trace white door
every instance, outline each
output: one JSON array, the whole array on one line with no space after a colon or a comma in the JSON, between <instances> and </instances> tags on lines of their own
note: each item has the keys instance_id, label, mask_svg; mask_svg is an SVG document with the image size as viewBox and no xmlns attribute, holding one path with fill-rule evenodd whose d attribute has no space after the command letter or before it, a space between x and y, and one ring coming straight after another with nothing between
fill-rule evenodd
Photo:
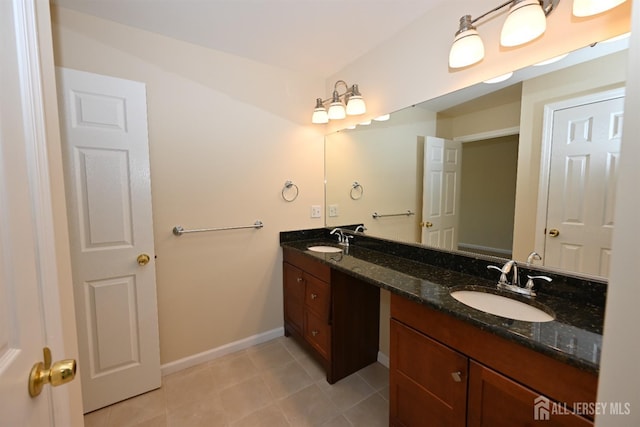
<instances>
[{"instance_id":1,"label":"white door","mask_svg":"<svg viewBox=\"0 0 640 427\"><path fill-rule=\"evenodd\" d=\"M616 187L623 117L624 95L620 92L617 97L554 110L553 115L551 161L549 177L545 245L543 260L545 265L570 271L606 277L609 273Z\"/></svg>"},{"instance_id":2,"label":"white door","mask_svg":"<svg viewBox=\"0 0 640 427\"><path fill-rule=\"evenodd\" d=\"M84 368L81 373L84 411L88 412L159 387L160 371L157 307L151 201L145 86L141 83L67 69L58 68L58 84L70 234L72 264L80 356Z\"/></svg>"},{"instance_id":3,"label":"white door","mask_svg":"<svg viewBox=\"0 0 640 427\"><path fill-rule=\"evenodd\" d=\"M422 244L443 249L456 250L458 241L459 212L461 179L462 153L462 143L435 137L427 137L425 142L424 159L422 225Z\"/></svg>"},{"instance_id":4,"label":"white door","mask_svg":"<svg viewBox=\"0 0 640 427\"><path fill-rule=\"evenodd\" d=\"M55 243L52 239L53 231L49 174L47 167L47 146L39 60L37 55L36 18L33 2L21 0L0 1L0 138L0 425L10 427L66 427L70 425L72 405L65 386L56 387L54 392L50 386L43 387L40 395L31 398L28 392L28 377L33 365L43 361L43 349L46 345L52 349L54 360L63 358L62 325L58 295Z\"/></svg>"}]
</instances>

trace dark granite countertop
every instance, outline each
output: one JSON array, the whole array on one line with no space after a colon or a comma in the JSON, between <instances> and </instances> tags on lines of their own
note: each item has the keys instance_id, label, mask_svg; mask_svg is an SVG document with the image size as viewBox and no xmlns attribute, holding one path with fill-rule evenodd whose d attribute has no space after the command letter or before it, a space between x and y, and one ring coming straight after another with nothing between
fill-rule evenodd
<instances>
[{"instance_id":1,"label":"dark granite countertop","mask_svg":"<svg viewBox=\"0 0 640 427\"><path fill-rule=\"evenodd\" d=\"M487 264L500 265L499 259L468 257L411 245L406 245L365 236L356 236L351 245L339 253L321 253L308 250L308 246L319 245L338 246L334 239L328 239L324 229L281 233L281 246L304 254L333 268L396 294L468 322L475 326L587 371L598 373L604 314L604 295L598 298L598 290L607 289L600 283L581 283L588 298L577 298L575 291L568 290L565 296L539 290L535 299L496 289L496 272L485 272ZM503 294L551 312L556 320L541 323L513 320L476 310L454 299L449 292L458 288L471 289L479 287L492 293ZM441 258L455 258L454 268L445 268L440 264L450 267L451 262L443 262ZM556 273L552 278L566 288L570 289ZM521 271L521 277L538 271ZM481 272L486 274L472 274L468 272ZM426 261L417 261L420 256ZM404 256L407 250L410 256Z\"/></svg>"}]
</instances>

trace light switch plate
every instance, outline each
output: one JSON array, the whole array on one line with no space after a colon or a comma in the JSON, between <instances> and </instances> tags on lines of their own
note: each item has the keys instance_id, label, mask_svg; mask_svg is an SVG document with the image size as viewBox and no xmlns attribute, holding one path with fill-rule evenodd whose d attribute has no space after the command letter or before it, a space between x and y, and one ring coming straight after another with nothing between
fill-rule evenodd
<instances>
[{"instance_id":1,"label":"light switch plate","mask_svg":"<svg viewBox=\"0 0 640 427\"><path fill-rule=\"evenodd\" d=\"M311 208L311 218L321 218L322 214L321 213L321 209L322 209L320 205L312 205Z\"/></svg>"}]
</instances>

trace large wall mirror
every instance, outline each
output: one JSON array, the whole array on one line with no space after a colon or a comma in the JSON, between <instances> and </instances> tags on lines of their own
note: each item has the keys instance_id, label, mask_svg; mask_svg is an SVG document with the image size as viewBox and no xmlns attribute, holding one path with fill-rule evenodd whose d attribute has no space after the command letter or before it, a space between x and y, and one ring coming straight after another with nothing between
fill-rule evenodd
<instances>
[{"instance_id":1,"label":"large wall mirror","mask_svg":"<svg viewBox=\"0 0 640 427\"><path fill-rule=\"evenodd\" d=\"M326 226L364 223L368 235L440 248L525 261L534 249L543 257L535 263L550 268L590 276L607 278L615 192L615 180L622 124L628 41L623 39L599 43L570 53L559 61L532 66L516 71L510 79L499 83L483 83L392 113L389 119L330 134L325 138Z\"/></svg>"}]
</instances>

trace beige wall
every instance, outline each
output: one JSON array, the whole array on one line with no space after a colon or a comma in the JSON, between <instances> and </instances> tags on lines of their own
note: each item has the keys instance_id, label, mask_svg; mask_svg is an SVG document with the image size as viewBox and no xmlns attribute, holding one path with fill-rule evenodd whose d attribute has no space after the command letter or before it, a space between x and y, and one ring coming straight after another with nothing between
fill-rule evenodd
<instances>
[{"instance_id":1,"label":"beige wall","mask_svg":"<svg viewBox=\"0 0 640 427\"><path fill-rule=\"evenodd\" d=\"M520 97L518 99L488 108L478 106L478 110L464 114L448 115L438 114L438 136L449 139L453 139L473 135L482 134L498 130L514 128L519 126L520 122Z\"/></svg>"},{"instance_id":2,"label":"beige wall","mask_svg":"<svg viewBox=\"0 0 640 427\"><path fill-rule=\"evenodd\" d=\"M419 108L410 108L394 114L388 122L374 123L369 126L360 126L354 130L342 131L328 135L325 140L325 162L326 200L327 206L334 204L339 206L339 217L327 217L327 224L331 226L364 222L368 234L375 236L410 242L420 241L420 228L418 224L421 218L422 202L422 181L424 136L435 135L435 114ZM361 199L353 200L350 196L350 191L355 180L364 188ZM394 214L410 210L416 215L373 219L371 215L375 212L382 214Z\"/></svg>"},{"instance_id":3,"label":"beige wall","mask_svg":"<svg viewBox=\"0 0 640 427\"><path fill-rule=\"evenodd\" d=\"M294 121L322 86L295 74L64 9L55 9L53 23L56 65L143 82L147 89L151 171L161 353L162 364L190 356L282 326L281 255L278 244L278 231L323 226L323 219L310 219L310 204L323 204L323 136L311 126L301 126ZM175 237L171 232L175 224L190 228L250 225L259 218L266 225L260 230L241 230ZM281 189L289 178L301 189L296 202L288 203L281 198Z\"/></svg>"},{"instance_id":4,"label":"beige wall","mask_svg":"<svg viewBox=\"0 0 640 427\"><path fill-rule=\"evenodd\" d=\"M463 143L462 156L462 170L460 216L460 224L458 242L464 250L474 249L504 257L510 257L512 248L518 144L518 134L503 137Z\"/></svg>"}]
</instances>

